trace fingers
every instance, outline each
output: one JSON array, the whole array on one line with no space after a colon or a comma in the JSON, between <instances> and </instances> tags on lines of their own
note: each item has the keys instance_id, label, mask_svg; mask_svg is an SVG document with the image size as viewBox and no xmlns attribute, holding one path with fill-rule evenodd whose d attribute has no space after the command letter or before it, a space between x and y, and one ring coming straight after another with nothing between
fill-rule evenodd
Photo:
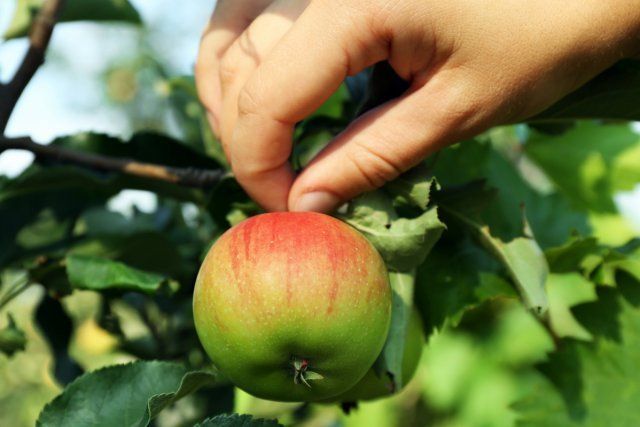
<instances>
[{"instance_id":1,"label":"fingers","mask_svg":"<svg viewBox=\"0 0 640 427\"><path fill-rule=\"evenodd\" d=\"M465 86L463 78L450 79L438 76L424 86L413 90L401 98L390 102L362 116L340 135L318 156L311 163L295 181L288 198L289 210L330 212L341 204L362 193L380 187L443 146L466 137L479 128L488 117L481 107L482 103L471 86Z\"/></svg>"},{"instance_id":2,"label":"fingers","mask_svg":"<svg viewBox=\"0 0 640 427\"><path fill-rule=\"evenodd\" d=\"M384 58L386 54L385 46L373 37L363 16L354 9L336 10L340 7L349 8L342 2L312 2L305 10L280 42L253 73L238 95L238 117L233 133L233 142L229 148L232 162L237 179L254 199L268 210L286 210L288 193L293 181L293 175L288 164L293 128L295 124L318 108L338 87L347 75L358 71Z\"/></svg>"},{"instance_id":3,"label":"fingers","mask_svg":"<svg viewBox=\"0 0 640 427\"><path fill-rule=\"evenodd\" d=\"M274 0L219 0L208 26L204 32L201 41L195 68L196 85L200 99L207 110L210 123L215 133L219 134L219 115L221 107L221 92L219 76L219 63L224 53L259 13Z\"/></svg>"},{"instance_id":4,"label":"fingers","mask_svg":"<svg viewBox=\"0 0 640 427\"><path fill-rule=\"evenodd\" d=\"M243 86L262 61L292 26L307 4L305 0L278 0L265 9L235 41L225 54L220 65L220 77L222 100L220 114L220 135L226 146L230 143L232 134L238 114L237 110L238 96Z\"/></svg>"}]
</instances>

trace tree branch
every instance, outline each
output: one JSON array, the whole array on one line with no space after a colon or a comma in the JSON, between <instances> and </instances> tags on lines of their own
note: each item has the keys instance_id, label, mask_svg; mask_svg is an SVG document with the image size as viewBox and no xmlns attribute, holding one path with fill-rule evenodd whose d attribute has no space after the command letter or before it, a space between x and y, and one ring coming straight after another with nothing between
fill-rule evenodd
<instances>
[{"instance_id":1,"label":"tree branch","mask_svg":"<svg viewBox=\"0 0 640 427\"><path fill-rule=\"evenodd\" d=\"M180 185L201 188L210 188L222 179L226 172L221 169L213 170L190 168L180 168L148 163L139 162L132 159L110 157L91 153L82 152L54 145L44 145L36 143L30 137L10 138L0 137L0 153L9 149L25 150L34 153L38 158L58 161L96 170L115 172L152 179L169 182Z\"/></svg>"},{"instance_id":2,"label":"tree branch","mask_svg":"<svg viewBox=\"0 0 640 427\"><path fill-rule=\"evenodd\" d=\"M20 65L13 78L7 83L0 86L0 134L4 133L11 115L19 99L27 85L43 62L48 45L56 22L60 11L64 3L64 0L46 0L37 15L32 26L29 37L30 43L29 47Z\"/></svg>"}]
</instances>

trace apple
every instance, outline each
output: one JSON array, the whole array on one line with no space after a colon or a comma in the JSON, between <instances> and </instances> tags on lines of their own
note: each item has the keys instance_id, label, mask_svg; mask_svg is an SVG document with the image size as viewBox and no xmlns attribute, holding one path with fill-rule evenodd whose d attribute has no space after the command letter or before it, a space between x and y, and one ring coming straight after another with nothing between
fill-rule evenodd
<instances>
[{"instance_id":1,"label":"apple","mask_svg":"<svg viewBox=\"0 0 640 427\"><path fill-rule=\"evenodd\" d=\"M384 374L380 375L376 373L375 367L372 367L362 379L353 387L347 391L326 401L326 403L352 402L372 400L384 397L388 397L400 391L401 390L393 390L393 385L391 379ZM416 371L421 356L425 341L422 323L418 312L414 309L410 319L405 340L402 366L403 386L410 382Z\"/></svg>"},{"instance_id":2,"label":"apple","mask_svg":"<svg viewBox=\"0 0 640 427\"><path fill-rule=\"evenodd\" d=\"M316 213L289 213L265 213L248 219L225 232L211 248L198 273L193 297L194 320L200 341L217 368L239 388L257 397L280 401L316 401L340 394L355 385L367 372L381 351L388 333L391 311L391 291L385 264L376 249L356 230L333 217Z\"/></svg>"}]
</instances>

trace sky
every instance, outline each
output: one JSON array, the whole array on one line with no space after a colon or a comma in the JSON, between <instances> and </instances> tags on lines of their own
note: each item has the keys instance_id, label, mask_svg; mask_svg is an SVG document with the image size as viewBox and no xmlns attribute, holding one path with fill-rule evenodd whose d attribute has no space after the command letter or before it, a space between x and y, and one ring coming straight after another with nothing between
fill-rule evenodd
<instances>
[{"instance_id":1,"label":"sky","mask_svg":"<svg viewBox=\"0 0 640 427\"><path fill-rule=\"evenodd\" d=\"M147 44L173 75L191 74L201 32L215 4L215 0L189 0L189 7L179 7L173 0L130 0L141 14L146 28L144 32L131 25L105 25L89 23L67 23L57 26L48 53L50 59L38 72L27 88L15 110L6 132L8 136L29 135L39 142L46 143L57 136L86 131L103 132L127 138L132 132L126 110L116 105L104 102L103 74L115 63L121 63L132 58L142 44ZM12 75L27 46L27 40L16 40L0 44L0 78L4 81ZM109 203L112 208L125 212L131 212L133 205L144 211L154 210L156 200L153 194L140 191L126 190ZM25 151L10 150L0 154L0 175L15 176L31 163L33 156ZM634 190L617 194L615 199L622 213L629 217L640 232L640 184ZM7 27L15 2L3 0L0 4L0 33ZM636 127L640 134L640 123Z\"/></svg>"}]
</instances>

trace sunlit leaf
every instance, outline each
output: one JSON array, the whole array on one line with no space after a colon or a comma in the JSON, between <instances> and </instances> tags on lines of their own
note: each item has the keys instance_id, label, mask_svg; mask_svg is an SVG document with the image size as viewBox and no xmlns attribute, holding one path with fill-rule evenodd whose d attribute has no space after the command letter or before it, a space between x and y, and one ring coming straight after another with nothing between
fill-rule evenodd
<instances>
[{"instance_id":1,"label":"sunlit leaf","mask_svg":"<svg viewBox=\"0 0 640 427\"><path fill-rule=\"evenodd\" d=\"M543 253L536 241L528 224L524 218L523 236L515 238L506 242L492 235L488 226L478 222L474 218L469 216L456 205L449 206L440 204L441 209L469 230L479 243L489 251L507 270L526 305L541 316L546 313L548 306L547 296L544 287L548 272L548 265Z\"/></svg>"},{"instance_id":2,"label":"sunlit leaf","mask_svg":"<svg viewBox=\"0 0 640 427\"><path fill-rule=\"evenodd\" d=\"M447 329L431 337L425 349L424 360L425 374L422 381L423 399L427 405L438 410L439 414L452 425L513 426L517 416L512 407L532 371L523 368L532 363L545 360L553 347L553 341L540 323L518 303L505 306L487 334L478 336Z\"/></svg>"},{"instance_id":3,"label":"sunlit leaf","mask_svg":"<svg viewBox=\"0 0 640 427\"><path fill-rule=\"evenodd\" d=\"M437 208L431 208L415 218L403 218L398 216L394 209L390 198L379 192L374 192L366 194L351 202L347 213L339 216L367 237L381 253L384 260L390 268L399 271L409 271L422 263L435 243L440 237L445 227L438 217Z\"/></svg>"},{"instance_id":4,"label":"sunlit leaf","mask_svg":"<svg viewBox=\"0 0 640 427\"><path fill-rule=\"evenodd\" d=\"M571 308L576 305L596 300L597 296L595 290L595 285L580 275L575 273L568 274L550 274L547 281L546 287L549 300L549 319L551 328L555 336L563 338L568 337L584 340L591 340L592 336L575 318L571 312Z\"/></svg>"},{"instance_id":5,"label":"sunlit leaf","mask_svg":"<svg viewBox=\"0 0 640 427\"><path fill-rule=\"evenodd\" d=\"M139 270L122 263L103 258L78 255L71 255L66 258L66 268L70 283L74 288L100 291L109 290L132 290L147 293L154 293L163 285L168 284L168 279L164 276Z\"/></svg>"},{"instance_id":6,"label":"sunlit leaf","mask_svg":"<svg viewBox=\"0 0 640 427\"><path fill-rule=\"evenodd\" d=\"M104 426L124 425L129 426L145 426L166 406L203 386L213 384L216 378L211 374L203 372L190 372L180 364L171 362L149 361L139 361L130 364L110 366L84 375L66 387L64 391L44 408L38 420L37 426L81 425Z\"/></svg>"},{"instance_id":7,"label":"sunlit leaf","mask_svg":"<svg viewBox=\"0 0 640 427\"><path fill-rule=\"evenodd\" d=\"M640 287L633 283L618 290L610 288L599 288L597 301L574 308L575 317L593 336L593 342L566 341L541 369L546 377L540 377L532 384L523 398L516 406L519 413L519 426L603 426L613 422L617 425L631 426L640 424L640 414L637 410L637 403L640 399L640 372L637 368L637 362L640 358L640 309L637 304L640 299Z\"/></svg>"},{"instance_id":8,"label":"sunlit leaf","mask_svg":"<svg viewBox=\"0 0 640 427\"><path fill-rule=\"evenodd\" d=\"M640 182L640 136L632 131L628 125L602 125L584 122L564 134L552 137L546 136L533 136L525 146L526 152L548 175L567 198L573 202L575 206L601 213L617 213L613 198L616 191L631 189L636 183Z\"/></svg>"}]
</instances>

